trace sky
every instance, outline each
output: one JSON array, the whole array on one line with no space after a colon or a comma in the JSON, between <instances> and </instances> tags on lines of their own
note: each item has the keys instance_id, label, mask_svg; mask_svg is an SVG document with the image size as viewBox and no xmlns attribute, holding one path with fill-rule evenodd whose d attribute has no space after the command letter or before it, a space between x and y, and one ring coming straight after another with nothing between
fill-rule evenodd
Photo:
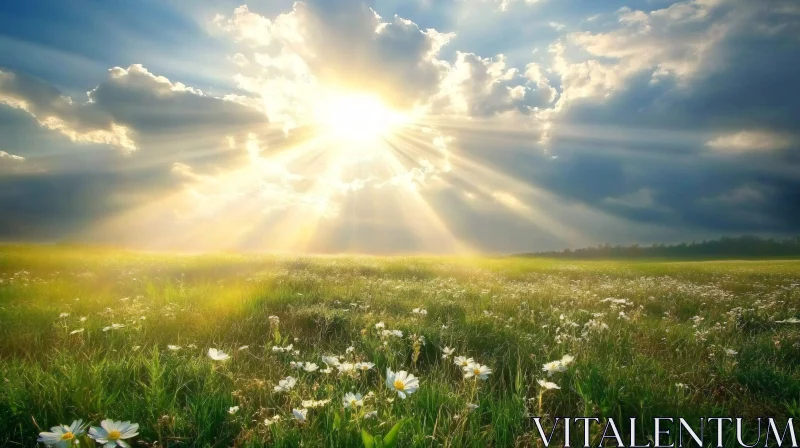
<instances>
[{"instance_id":1,"label":"sky","mask_svg":"<svg viewBox=\"0 0 800 448\"><path fill-rule=\"evenodd\" d=\"M744 233L783 238L800 232L800 0L344 0L264 1L152 0L103 2L39 0L4 4L0 11L0 241L79 242L155 250L314 253L511 253L593 245L689 241Z\"/></svg>"}]
</instances>

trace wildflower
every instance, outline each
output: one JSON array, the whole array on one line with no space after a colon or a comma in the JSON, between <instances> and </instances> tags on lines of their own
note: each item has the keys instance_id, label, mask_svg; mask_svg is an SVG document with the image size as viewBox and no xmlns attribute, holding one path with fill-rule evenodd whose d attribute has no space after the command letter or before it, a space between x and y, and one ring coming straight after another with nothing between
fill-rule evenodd
<instances>
[{"instance_id":1,"label":"wildflower","mask_svg":"<svg viewBox=\"0 0 800 448\"><path fill-rule=\"evenodd\" d=\"M560 387L555 383L546 381L546 380L541 379L537 381L539 385L543 388L547 390L556 389L560 389Z\"/></svg>"},{"instance_id":2,"label":"wildflower","mask_svg":"<svg viewBox=\"0 0 800 448\"><path fill-rule=\"evenodd\" d=\"M478 408L479 406L479 405L474 403L470 403L468 404L467 405L467 409L470 411L472 411Z\"/></svg>"},{"instance_id":3,"label":"wildflower","mask_svg":"<svg viewBox=\"0 0 800 448\"><path fill-rule=\"evenodd\" d=\"M552 376L553 373L566 371L568 366L574 361L574 357L570 355L564 355L561 360L553 361L544 364L542 370L548 374L548 377Z\"/></svg>"},{"instance_id":4,"label":"wildflower","mask_svg":"<svg viewBox=\"0 0 800 448\"><path fill-rule=\"evenodd\" d=\"M386 373L387 377L386 382L387 387L393 390L395 390L400 398L405 399L407 395L413 394L419 387L419 380L413 375L405 371L393 372L387 368Z\"/></svg>"},{"instance_id":5,"label":"wildflower","mask_svg":"<svg viewBox=\"0 0 800 448\"><path fill-rule=\"evenodd\" d=\"M177 351L181 349L181 347L176 345L168 345L167 347L168 349L173 351Z\"/></svg>"},{"instance_id":6,"label":"wildflower","mask_svg":"<svg viewBox=\"0 0 800 448\"><path fill-rule=\"evenodd\" d=\"M120 324L114 323L110 326L107 326L102 329L102 331L106 332L110 330L117 330L122 328L126 326L124 324Z\"/></svg>"},{"instance_id":7,"label":"wildflower","mask_svg":"<svg viewBox=\"0 0 800 448\"><path fill-rule=\"evenodd\" d=\"M280 319L278 316L272 315L268 317L270 324L275 325L279 324L280 320Z\"/></svg>"},{"instance_id":8,"label":"wildflower","mask_svg":"<svg viewBox=\"0 0 800 448\"><path fill-rule=\"evenodd\" d=\"M70 335L72 335L84 332L84 328L79 328L81 329L77 329L70 332Z\"/></svg>"},{"instance_id":9,"label":"wildflower","mask_svg":"<svg viewBox=\"0 0 800 448\"><path fill-rule=\"evenodd\" d=\"M65 448L71 446L74 441L85 433L86 425L84 425L82 420L74 420L70 426L64 425L51 427L51 432L40 432L37 441L45 444L49 446L55 446L61 448Z\"/></svg>"},{"instance_id":10,"label":"wildflower","mask_svg":"<svg viewBox=\"0 0 800 448\"><path fill-rule=\"evenodd\" d=\"M356 349L352 346L349 346L346 350L346 354L348 354L354 351Z\"/></svg>"},{"instance_id":11,"label":"wildflower","mask_svg":"<svg viewBox=\"0 0 800 448\"><path fill-rule=\"evenodd\" d=\"M493 371L487 366L476 363L473 362L462 370L464 370L464 378L466 379L474 377L481 380L486 380Z\"/></svg>"},{"instance_id":12,"label":"wildflower","mask_svg":"<svg viewBox=\"0 0 800 448\"><path fill-rule=\"evenodd\" d=\"M317 364L309 362L305 362L303 366L303 370L307 372L313 372L319 369L319 367Z\"/></svg>"},{"instance_id":13,"label":"wildflower","mask_svg":"<svg viewBox=\"0 0 800 448\"><path fill-rule=\"evenodd\" d=\"M795 324L800 323L800 319L798 319L793 317L784 320L774 321L777 323L786 323Z\"/></svg>"},{"instance_id":14,"label":"wildflower","mask_svg":"<svg viewBox=\"0 0 800 448\"><path fill-rule=\"evenodd\" d=\"M224 361L229 360L230 356L219 350L214 348L210 348L208 351L208 355L212 360L219 361Z\"/></svg>"},{"instance_id":15,"label":"wildflower","mask_svg":"<svg viewBox=\"0 0 800 448\"><path fill-rule=\"evenodd\" d=\"M89 431L89 436L97 442L104 445L104 448L112 448L116 445L124 448L128 448L131 446L123 440L131 438L138 435L139 425L128 422L115 421L107 419L100 422L101 427L91 427Z\"/></svg>"},{"instance_id":16,"label":"wildflower","mask_svg":"<svg viewBox=\"0 0 800 448\"><path fill-rule=\"evenodd\" d=\"M273 346L271 350L273 351L271 352L282 352L280 353L291 352L293 349L293 344L289 344L288 346L283 347L277 346Z\"/></svg>"},{"instance_id":17,"label":"wildflower","mask_svg":"<svg viewBox=\"0 0 800 448\"><path fill-rule=\"evenodd\" d=\"M385 325L383 321L382 321L375 324L375 328L378 329L384 329L385 327Z\"/></svg>"},{"instance_id":18,"label":"wildflower","mask_svg":"<svg viewBox=\"0 0 800 448\"><path fill-rule=\"evenodd\" d=\"M363 396L359 393L355 393L349 392L344 395L343 402L345 409L358 407L363 406Z\"/></svg>"},{"instance_id":19,"label":"wildflower","mask_svg":"<svg viewBox=\"0 0 800 448\"><path fill-rule=\"evenodd\" d=\"M566 370L560 361L552 361L543 365L542 370L547 373L548 377L552 376L553 373L558 372L562 372Z\"/></svg>"},{"instance_id":20,"label":"wildflower","mask_svg":"<svg viewBox=\"0 0 800 448\"><path fill-rule=\"evenodd\" d=\"M69 316L70 314L71 313L63 312L61 314L60 312L59 318L65 318Z\"/></svg>"},{"instance_id":21,"label":"wildflower","mask_svg":"<svg viewBox=\"0 0 800 448\"><path fill-rule=\"evenodd\" d=\"M326 367L325 369L320 370L320 372L327 374L328 374L332 373L332 369L330 367Z\"/></svg>"},{"instance_id":22,"label":"wildflower","mask_svg":"<svg viewBox=\"0 0 800 448\"><path fill-rule=\"evenodd\" d=\"M279 381L279 385L274 387L274 391L278 393L288 392L290 390L296 385L296 381L293 377L289 376L284 379Z\"/></svg>"},{"instance_id":23,"label":"wildflower","mask_svg":"<svg viewBox=\"0 0 800 448\"><path fill-rule=\"evenodd\" d=\"M359 362L355 364L354 368L357 370L363 371L367 371L373 368L375 364L370 362Z\"/></svg>"},{"instance_id":24,"label":"wildflower","mask_svg":"<svg viewBox=\"0 0 800 448\"><path fill-rule=\"evenodd\" d=\"M739 353L735 350L726 348L725 351L728 356L734 356L738 354Z\"/></svg>"},{"instance_id":25,"label":"wildflower","mask_svg":"<svg viewBox=\"0 0 800 448\"><path fill-rule=\"evenodd\" d=\"M240 351L249 349L249 345L244 345L242 346L241 346L237 349Z\"/></svg>"},{"instance_id":26,"label":"wildflower","mask_svg":"<svg viewBox=\"0 0 800 448\"><path fill-rule=\"evenodd\" d=\"M398 330L383 330L381 334L385 337L388 336L403 337L403 335L402 331Z\"/></svg>"},{"instance_id":27,"label":"wildflower","mask_svg":"<svg viewBox=\"0 0 800 448\"><path fill-rule=\"evenodd\" d=\"M321 407L329 403L330 399L319 400L315 400L311 399L312 400L304 400L303 399L302 404L304 408L314 408Z\"/></svg>"},{"instance_id":28,"label":"wildflower","mask_svg":"<svg viewBox=\"0 0 800 448\"><path fill-rule=\"evenodd\" d=\"M366 419L372 419L377 418L377 411L375 410L371 411L370 411L364 414L363 418Z\"/></svg>"},{"instance_id":29,"label":"wildflower","mask_svg":"<svg viewBox=\"0 0 800 448\"><path fill-rule=\"evenodd\" d=\"M289 364L292 369L294 369L298 370L303 368L303 362L301 361L290 361L290 363Z\"/></svg>"},{"instance_id":30,"label":"wildflower","mask_svg":"<svg viewBox=\"0 0 800 448\"><path fill-rule=\"evenodd\" d=\"M271 426L271 425L276 423L281 419L280 415L276 415L271 418L266 418L264 422L265 426Z\"/></svg>"},{"instance_id":31,"label":"wildflower","mask_svg":"<svg viewBox=\"0 0 800 448\"><path fill-rule=\"evenodd\" d=\"M228 409L228 413L232 415L236 414L239 410L240 409L239 406L233 406Z\"/></svg>"},{"instance_id":32,"label":"wildflower","mask_svg":"<svg viewBox=\"0 0 800 448\"><path fill-rule=\"evenodd\" d=\"M293 409L292 412L293 416L298 423L300 424L304 424L307 420L306 421L307 415L307 409L303 408L301 409Z\"/></svg>"},{"instance_id":33,"label":"wildflower","mask_svg":"<svg viewBox=\"0 0 800 448\"><path fill-rule=\"evenodd\" d=\"M427 315L427 310L422 308L416 308L412 310L412 313L422 315Z\"/></svg>"},{"instance_id":34,"label":"wildflower","mask_svg":"<svg viewBox=\"0 0 800 448\"><path fill-rule=\"evenodd\" d=\"M459 356L454 359L454 364L462 368L464 368L468 366L474 362L473 358L468 358L464 356Z\"/></svg>"},{"instance_id":35,"label":"wildflower","mask_svg":"<svg viewBox=\"0 0 800 448\"><path fill-rule=\"evenodd\" d=\"M442 354L442 359L446 359L453 355L455 350L454 348L446 347L442 349L443 355Z\"/></svg>"},{"instance_id":36,"label":"wildflower","mask_svg":"<svg viewBox=\"0 0 800 448\"><path fill-rule=\"evenodd\" d=\"M352 363L342 363L337 366L340 374L346 374L355 372L355 365Z\"/></svg>"}]
</instances>

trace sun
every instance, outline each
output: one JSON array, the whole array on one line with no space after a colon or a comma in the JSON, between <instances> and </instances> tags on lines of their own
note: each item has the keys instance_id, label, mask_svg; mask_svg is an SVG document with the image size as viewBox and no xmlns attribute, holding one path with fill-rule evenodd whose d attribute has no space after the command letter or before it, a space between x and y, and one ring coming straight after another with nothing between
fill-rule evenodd
<instances>
[{"instance_id":1,"label":"sun","mask_svg":"<svg viewBox=\"0 0 800 448\"><path fill-rule=\"evenodd\" d=\"M365 93L346 93L336 92L328 95L318 103L315 112L315 120L323 132L337 139L353 142L370 142L378 140L397 130L409 121L409 115L395 111L386 105L378 96Z\"/></svg>"}]
</instances>

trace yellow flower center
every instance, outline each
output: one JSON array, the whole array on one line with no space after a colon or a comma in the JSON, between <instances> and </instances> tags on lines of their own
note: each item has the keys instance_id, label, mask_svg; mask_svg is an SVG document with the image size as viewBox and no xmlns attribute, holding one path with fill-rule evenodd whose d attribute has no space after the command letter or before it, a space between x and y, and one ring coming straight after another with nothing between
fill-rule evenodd
<instances>
[{"instance_id":1,"label":"yellow flower center","mask_svg":"<svg viewBox=\"0 0 800 448\"><path fill-rule=\"evenodd\" d=\"M405 385L402 381L398 380L395 380L394 382L394 386L396 390L400 391L404 391L405 387Z\"/></svg>"},{"instance_id":2,"label":"yellow flower center","mask_svg":"<svg viewBox=\"0 0 800 448\"><path fill-rule=\"evenodd\" d=\"M74 434L70 431L68 431L61 435L61 440L71 440L75 438Z\"/></svg>"},{"instance_id":3,"label":"yellow flower center","mask_svg":"<svg viewBox=\"0 0 800 448\"><path fill-rule=\"evenodd\" d=\"M479 368L475 368L474 370L473 368L473 373L474 375L478 375L480 374L480 370Z\"/></svg>"},{"instance_id":4,"label":"yellow flower center","mask_svg":"<svg viewBox=\"0 0 800 448\"><path fill-rule=\"evenodd\" d=\"M108 440L118 440L121 436L121 432L117 430L113 430L108 433Z\"/></svg>"}]
</instances>

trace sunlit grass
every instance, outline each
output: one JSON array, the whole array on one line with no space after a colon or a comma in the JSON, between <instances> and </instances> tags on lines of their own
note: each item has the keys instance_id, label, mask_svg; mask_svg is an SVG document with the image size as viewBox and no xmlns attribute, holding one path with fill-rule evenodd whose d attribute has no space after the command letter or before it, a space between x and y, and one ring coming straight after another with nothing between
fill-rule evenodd
<instances>
[{"instance_id":1,"label":"sunlit grass","mask_svg":"<svg viewBox=\"0 0 800 448\"><path fill-rule=\"evenodd\" d=\"M362 446L362 431L385 438L395 424L407 418L399 432L399 446L535 446L538 437L529 415L625 417L683 416L800 417L800 325L778 321L800 317L800 262L624 263L487 258L198 256L133 253L103 249L17 246L0 251L0 445L34 446L39 432L80 419L95 425L107 418L141 425L133 444L199 446ZM419 379L419 389L403 398L386 384L386 369L407 371ZM376 365L361 373L326 373L322 356L339 355L344 363L369 362ZM453 361L456 356L468 356L492 371L482 379L466 378ZM365 396L363 405L345 409L343 399L348 391ZM320 369L311 373L290 368L290 361L314 362ZM273 390L287 375L296 378L296 385L284 394ZM543 365L573 355L575 360L547 374ZM231 357L217 362L206 354L213 347ZM307 407L306 423L300 424L291 411ZM561 389L547 389L537 381L552 382ZM399 330L403 336L383 335L383 330ZM452 347L455 353L443 359L444 347ZM327 403L312 408L310 400Z\"/></svg>"}]
</instances>

